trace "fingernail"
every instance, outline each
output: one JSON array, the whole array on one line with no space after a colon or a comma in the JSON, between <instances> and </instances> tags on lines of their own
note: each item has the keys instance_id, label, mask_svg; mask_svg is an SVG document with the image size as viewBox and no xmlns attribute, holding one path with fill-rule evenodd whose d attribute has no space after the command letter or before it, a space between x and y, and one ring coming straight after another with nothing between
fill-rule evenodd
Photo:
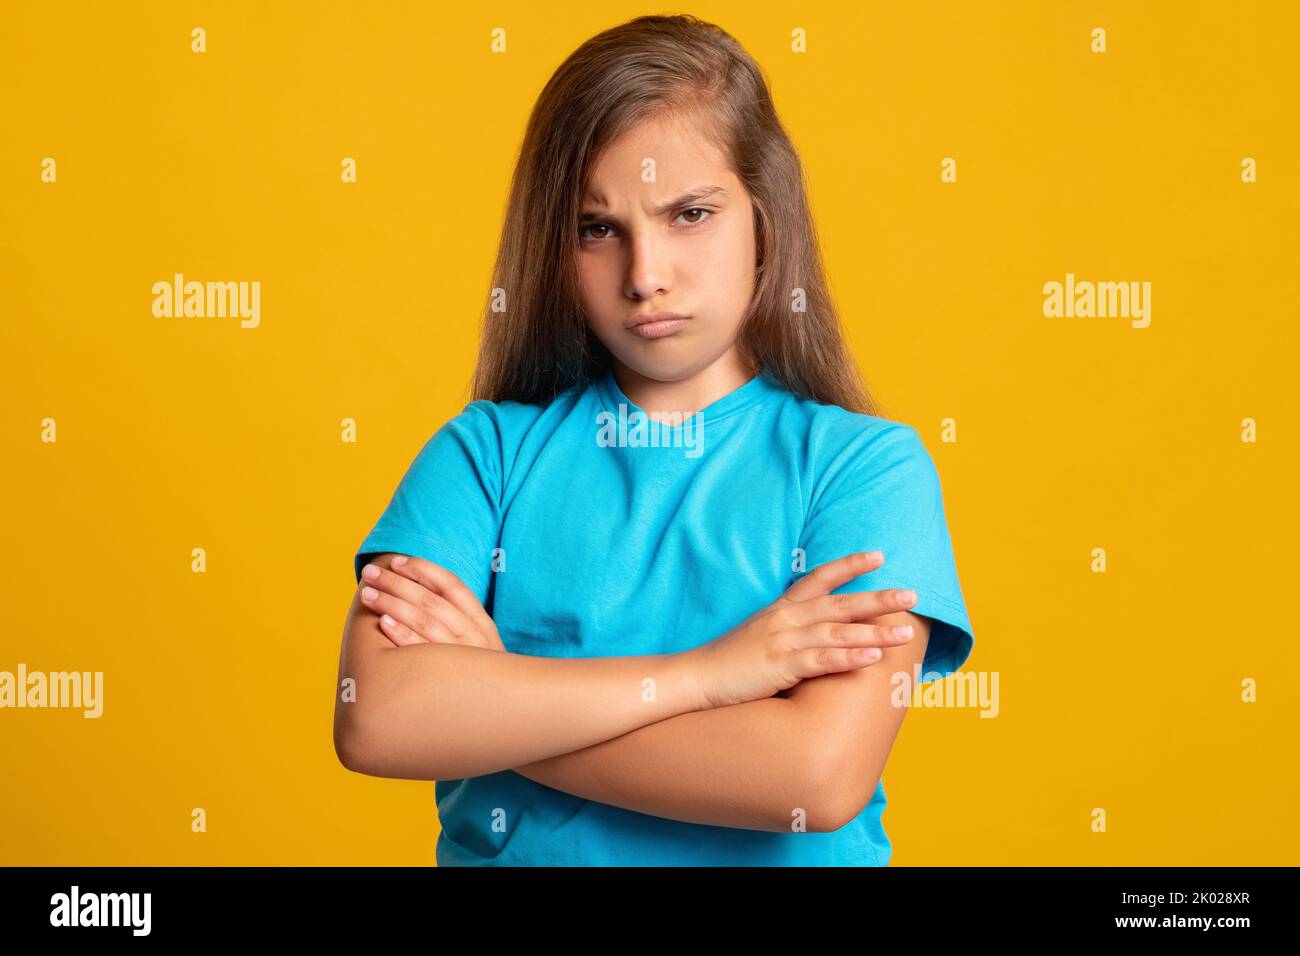
<instances>
[{"instance_id":1,"label":"fingernail","mask_svg":"<svg viewBox=\"0 0 1300 956\"><path fill-rule=\"evenodd\" d=\"M916 593L910 590L899 591L899 598L902 604L911 604L915 602L917 598Z\"/></svg>"},{"instance_id":2,"label":"fingernail","mask_svg":"<svg viewBox=\"0 0 1300 956\"><path fill-rule=\"evenodd\" d=\"M910 638L913 633L913 629L911 625L893 626L891 632L895 638Z\"/></svg>"},{"instance_id":3,"label":"fingernail","mask_svg":"<svg viewBox=\"0 0 1300 956\"><path fill-rule=\"evenodd\" d=\"M391 561L392 566L397 567L403 565L406 561L406 556L402 555L398 555L393 558L392 563Z\"/></svg>"},{"instance_id":4,"label":"fingernail","mask_svg":"<svg viewBox=\"0 0 1300 956\"><path fill-rule=\"evenodd\" d=\"M394 626L395 622L393 618L387 614L383 614L381 619L383 623L389 626Z\"/></svg>"},{"instance_id":5,"label":"fingernail","mask_svg":"<svg viewBox=\"0 0 1300 956\"><path fill-rule=\"evenodd\" d=\"M369 587L364 587L362 593L363 599L368 600L372 600L376 597L378 593L376 589Z\"/></svg>"},{"instance_id":6,"label":"fingernail","mask_svg":"<svg viewBox=\"0 0 1300 956\"><path fill-rule=\"evenodd\" d=\"M373 580L378 577L380 570L377 566L372 564L365 566L362 573L365 578Z\"/></svg>"},{"instance_id":7,"label":"fingernail","mask_svg":"<svg viewBox=\"0 0 1300 956\"><path fill-rule=\"evenodd\" d=\"M881 655L881 650L877 648L867 648L863 656L867 660L877 660Z\"/></svg>"}]
</instances>

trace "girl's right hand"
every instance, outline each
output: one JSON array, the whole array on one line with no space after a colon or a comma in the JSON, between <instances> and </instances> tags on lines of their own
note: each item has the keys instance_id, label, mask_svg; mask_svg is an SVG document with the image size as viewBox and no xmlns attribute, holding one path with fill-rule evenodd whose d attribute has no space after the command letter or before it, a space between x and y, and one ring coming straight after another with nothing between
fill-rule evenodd
<instances>
[{"instance_id":1,"label":"girl's right hand","mask_svg":"<svg viewBox=\"0 0 1300 956\"><path fill-rule=\"evenodd\" d=\"M853 553L821 565L792 585L781 598L716 640L686 653L695 658L705 699L714 707L768 698L806 678L867 667L881 657L881 648L906 643L912 637L910 625L897 635L894 627L857 623L861 620L908 609L916 603L914 593L896 589L830 595L831 590L884 564L881 552Z\"/></svg>"}]
</instances>

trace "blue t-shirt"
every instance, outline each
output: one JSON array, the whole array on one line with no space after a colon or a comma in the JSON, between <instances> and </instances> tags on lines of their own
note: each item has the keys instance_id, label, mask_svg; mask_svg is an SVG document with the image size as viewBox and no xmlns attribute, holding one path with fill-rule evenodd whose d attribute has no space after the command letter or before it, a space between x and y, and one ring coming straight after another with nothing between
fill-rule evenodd
<instances>
[{"instance_id":1,"label":"blue t-shirt","mask_svg":"<svg viewBox=\"0 0 1300 956\"><path fill-rule=\"evenodd\" d=\"M919 594L913 612L933 619L921 682L950 674L966 662L974 641L958 580L936 467L914 427L797 397L764 372L675 426L645 418L608 372L590 385L572 387L543 405L476 400L438 430L420 450L355 559L355 576L374 553L395 552L422 557L451 570L479 597L510 653L573 658L675 653L712 641L775 600L808 570L854 551L882 550L884 566L835 589L837 593L907 587ZM648 815L567 794L509 771L435 783L441 829L435 853L438 865L683 866L887 865L892 852L881 822L886 800L882 782L858 817L833 832L774 832L696 824Z\"/></svg>"}]
</instances>

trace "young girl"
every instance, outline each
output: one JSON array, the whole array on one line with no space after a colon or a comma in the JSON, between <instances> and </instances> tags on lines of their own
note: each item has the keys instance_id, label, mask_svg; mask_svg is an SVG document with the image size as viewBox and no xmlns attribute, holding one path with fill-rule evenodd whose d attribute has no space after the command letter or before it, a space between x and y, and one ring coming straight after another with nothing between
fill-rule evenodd
<instances>
[{"instance_id":1,"label":"young girl","mask_svg":"<svg viewBox=\"0 0 1300 956\"><path fill-rule=\"evenodd\" d=\"M890 858L881 774L921 670L926 680L956 671L973 648L934 463L913 427L878 417L845 349L822 269L798 158L776 115L760 69L726 32L692 17L644 16L592 38L555 71L533 111L514 176L470 404L425 443L354 560L359 585L343 640L335 746L346 767L379 776L437 780L438 865L886 865Z\"/></svg>"}]
</instances>

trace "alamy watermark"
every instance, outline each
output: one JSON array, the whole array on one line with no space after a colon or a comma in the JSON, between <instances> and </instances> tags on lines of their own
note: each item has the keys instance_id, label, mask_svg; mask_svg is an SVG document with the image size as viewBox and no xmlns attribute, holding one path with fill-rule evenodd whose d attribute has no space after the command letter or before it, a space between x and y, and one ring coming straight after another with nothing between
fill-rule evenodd
<instances>
[{"instance_id":1,"label":"alamy watermark","mask_svg":"<svg viewBox=\"0 0 1300 956\"><path fill-rule=\"evenodd\" d=\"M896 707L953 708L969 707L981 710L980 718L994 718L1000 713L999 671L957 671L945 677L937 672L926 672L923 679L921 666L918 662L911 671L896 671L891 676L891 704ZM922 679L928 682L923 687Z\"/></svg>"},{"instance_id":2,"label":"alamy watermark","mask_svg":"<svg viewBox=\"0 0 1300 956\"><path fill-rule=\"evenodd\" d=\"M51 898L50 925L56 927L130 927L134 936L148 936L151 930L151 892L115 893L81 893L79 885L72 885L69 893L56 893Z\"/></svg>"},{"instance_id":3,"label":"alamy watermark","mask_svg":"<svg viewBox=\"0 0 1300 956\"><path fill-rule=\"evenodd\" d=\"M19 663L17 673L0 670L0 708L82 708L84 718L99 718L103 711L103 672L28 672L25 663Z\"/></svg>"},{"instance_id":4,"label":"alamy watermark","mask_svg":"<svg viewBox=\"0 0 1300 956\"><path fill-rule=\"evenodd\" d=\"M629 412L629 406L620 402L617 416L608 411L600 411L595 418L598 426L596 437L598 447L629 447L684 448L686 458L697 458L704 452L704 415L698 411L687 416L680 412L656 413L653 420L643 412L634 408Z\"/></svg>"},{"instance_id":5,"label":"alamy watermark","mask_svg":"<svg viewBox=\"0 0 1300 956\"><path fill-rule=\"evenodd\" d=\"M1050 318L1102 318L1113 317L1130 318L1132 328L1147 328L1151 321L1151 281L1076 281L1074 274L1067 271L1064 284L1053 280L1043 285L1043 316Z\"/></svg>"},{"instance_id":6,"label":"alamy watermark","mask_svg":"<svg viewBox=\"0 0 1300 956\"><path fill-rule=\"evenodd\" d=\"M175 273L171 282L163 280L154 283L151 290L154 296L152 310L154 317L239 317L241 328L257 328L260 323L260 281L185 281L183 273Z\"/></svg>"}]
</instances>

